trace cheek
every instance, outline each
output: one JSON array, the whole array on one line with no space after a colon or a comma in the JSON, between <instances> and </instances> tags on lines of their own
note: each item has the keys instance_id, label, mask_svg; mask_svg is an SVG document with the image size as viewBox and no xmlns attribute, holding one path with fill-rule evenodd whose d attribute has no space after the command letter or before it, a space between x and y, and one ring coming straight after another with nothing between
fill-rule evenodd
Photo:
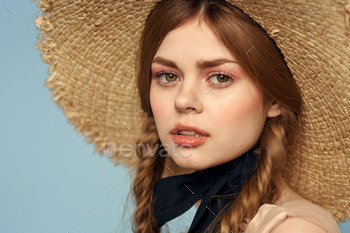
<instances>
[{"instance_id":1,"label":"cheek","mask_svg":"<svg viewBox=\"0 0 350 233\"><path fill-rule=\"evenodd\" d=\"M153 84L151 84L150 93L150 103L152 111L154 118L157 118L158 115L161 114L161 100L157 94L157 93L154 89Z\"/></svg>"},{"instance_id":2,"label":"cheek","mask_svg":"<svg viewBox=\"0 0 350 233\"><path fill-rule=\"evenodd\" d=\"M249 92L248 91L239 93L237 95L231 96L225 99L222 107L215 110L221 114L216 115L220 118L217 121L217 128L221 130L227 131L228 134L232 134L233 132L242 136L247 135L245 136L255 137L260 134L263 125L266 117L265 117L263 109L263 96L261 91L257 89L251 88Z\"/></svg>"},{"instance_id":3,"label":"cheek","mask_svg":"<svg viewBox=\"0 0 350 233\"><path fill-rule=\"evenodd\" d=\"M160 129L162 125L160 124L162 123L161 120L164 119L168 119L169 115L167 109L171 106L169 100L165 98L164 94L156 88L152 82L150 92L150 103L155 122L158 129Z\"/></svg>"},{"instance_id":4,"label":"cheek","mask_svg":"<svg viewBox=\"0 0 350 233\"><path fill-rule=\"evenodd\" d=\"M154 117L157 118L158 118L158 116L163 114L162 109L162 104L160 99L155 97L156 96L150 95L150 101L151 107L153 114Z\"/></svg>"}]
</instances>

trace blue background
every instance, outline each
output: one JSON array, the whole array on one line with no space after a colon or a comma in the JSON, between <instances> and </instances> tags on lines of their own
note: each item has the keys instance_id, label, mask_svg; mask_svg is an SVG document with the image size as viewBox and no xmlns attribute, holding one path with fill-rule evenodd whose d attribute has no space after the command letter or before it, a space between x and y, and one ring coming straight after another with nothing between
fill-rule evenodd
<instances>
[{"instance_id":1,"label":"blue background","mask_svg":"<svg viewBox=\"0 0 350 233\"><path fill-rule=\"evenodd\" d=\"M93 153L93 145L85 143L83 136L79 136L72 126L68 124L64 115L51 99L49 91L44 85L45 80L48 76L47 65L42 62L39 52L34 47L38 31L33 20L34 16L39 13L35 3L28 1L0 0L0 23L1 27L0 44L0 147L2 152L0 158L0 233L15 233L23 232L30 233L38 233L115 232L131 232L130 215L134 208L131 198L127 199L131 184L127 169L120 166L115 166L106 158ZM172 221L169 225L170 232L179 232L178 226L185 228L189 226L195 212L193 208L182 216ZM350 232L350 221L340 224L341 232Z\"/></svg>"}]
</instances>

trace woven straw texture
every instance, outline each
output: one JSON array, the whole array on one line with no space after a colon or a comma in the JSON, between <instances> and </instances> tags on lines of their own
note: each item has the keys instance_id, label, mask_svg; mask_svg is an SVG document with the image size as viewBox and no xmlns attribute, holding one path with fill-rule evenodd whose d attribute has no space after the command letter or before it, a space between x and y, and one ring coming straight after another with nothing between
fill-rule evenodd
<instances>
[{"instance_id":1,"label":"woven straw texture","mask_svg":"<svg viewBox=\"0 0 350 233\"><path fill-rule=\"evenodd\" d=\"M97 152L102 156L109 156L115 164L121 163L132 168L136 162L136 156L126 144L133 144L141 135L142 122L146 116L140 110L135 79L135 69L136 49L146 17L157 0L142 1L78 0L70 1L42 0L38 2L42 14L35 19L41 33L37 46L41 52L43 61L49 64L50 75L45 84L51 91L51 97L61 109L80 135L84 135L88 143L94 143ZM350 18L350 0L320 0L316 1L286 0L263 1L251 0L230 1L244 11L263 27L274 40L281 50L294 77L301 88L304 101L303 130L297 139L290 146L291 153L286 177L291 186L307 199L325 208L334 215L337 221L345 221L350 215L350 96Z\"/></svg>"}]
</instances>

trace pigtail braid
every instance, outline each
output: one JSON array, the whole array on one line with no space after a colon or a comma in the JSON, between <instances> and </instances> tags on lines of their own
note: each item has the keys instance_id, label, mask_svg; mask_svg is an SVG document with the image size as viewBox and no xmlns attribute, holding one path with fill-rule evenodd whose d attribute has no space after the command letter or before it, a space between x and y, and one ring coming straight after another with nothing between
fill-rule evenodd
<instances>
[{"instance_id":1,"label":"pigtail braid","mask_svg":"<svg viewBox=\"0 0 350 233\"><path fill-rule=\"evenodd\" d=\"M218 224L219 220L222 219L217 232L224 233L233 233L243 232L246 226L246 220L252 219L256 214L261 205L268 203L274 203L278 198L280 194L276 182L277 184L278 175L281 174L287 157L286 144L288 130L296 126L290 126L292 125L296 125L297 120L294 114L288 110L284 110L281 116L273 118L268 118L265 124L260 140L260 158L258 167L248 182L243 187L235 201L221 212L209 227L207 232L213 232L214 226Z\"/></svg>"},{"instance_id":2,"label":"pigtail braid","mask_svg":"<svg viewBox=\"0 0 350 233\"><path fill-rule=\"evenodd\" d=\"M156 220L154 216L153 195L153 184L161 177L164 165L164 157L159 157L159 149L160 143L153 118L148 118L144 123L144 129L143 127L144 136L137 141L138 146L136 152L139 159L137 167L137 170L133 185L133 192L136 203L136 208L134 213L133 232L138 233L159 233L161 229L156 226Z\"/></svg>"}]
</instances>

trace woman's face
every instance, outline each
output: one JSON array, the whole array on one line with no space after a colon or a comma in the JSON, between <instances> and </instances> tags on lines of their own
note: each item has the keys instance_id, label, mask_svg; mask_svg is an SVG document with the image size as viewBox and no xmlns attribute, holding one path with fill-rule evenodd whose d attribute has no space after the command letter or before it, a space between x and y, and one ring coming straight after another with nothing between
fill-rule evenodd
<instances>
[{"instance_id":1,"label":"woman's face","mask_svg":"<svg viewBox=\"0 0 350 233\"><path fill-rule=\"evenodd\" d=\"M227 162L246 152L256 144L258 140L267 116L276 116L280 113L271 106L267 109L263 107L263 93L252 81L238 64L227 48L220 42L208 26L202 21L195 19L172 31L167 35L156 53L151 67L152 77L150 92L150 101L158 133L161 141L168 154L175 164L182 169L200 170ZM200 137L177 135L176 127L182 125L191 127L182 129L189 131L196 128L203 130Z\"/></svg>"}]
</instances>

